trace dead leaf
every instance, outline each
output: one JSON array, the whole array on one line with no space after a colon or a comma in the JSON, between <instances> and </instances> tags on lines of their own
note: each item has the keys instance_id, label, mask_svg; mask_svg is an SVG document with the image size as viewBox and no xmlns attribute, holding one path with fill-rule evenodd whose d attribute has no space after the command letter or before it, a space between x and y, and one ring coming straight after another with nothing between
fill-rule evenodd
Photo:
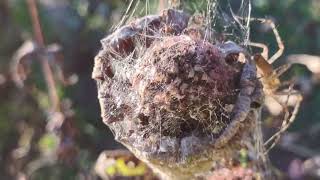
<instances>
[{"instance_id":1,"label":"dead leaf","mask_svg":"<svg viewBox=\"0 0 320 180\"><path fill-rule=\"evenodd\" d=\"M26 40L22 45L15 53L13 56L12 60L11 69L12 79L16 84L17 86L21 88L24 86L24 82L27 78L27 77L30 72L31 71L29 67L31 63L31 59L35 58L36 55L39 49L39 48L36 43L30 40Z\"/></svg>"}]
</instances>

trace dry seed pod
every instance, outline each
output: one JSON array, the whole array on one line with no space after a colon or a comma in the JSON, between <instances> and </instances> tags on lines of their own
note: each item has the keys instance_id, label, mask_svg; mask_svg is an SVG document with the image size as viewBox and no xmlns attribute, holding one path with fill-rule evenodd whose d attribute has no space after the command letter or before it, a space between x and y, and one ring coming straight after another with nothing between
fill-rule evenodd
<instances>
[{"instance_id":1,"label":"dry seed pod","mask_svg":"<svg viewBox=\"0 0 320 180\"><path fill-rule=\"evenodd\" d=\"M243 149L250 154L254 154L256 159L252 159L249 164L253 171L258 173L259 155L255 149L257 141L263 141L256 133L259 105L263 98L262 87L256 76L256 68L249 56L244 49L232 42L228 42L214 45L202 39L202 40L183 34L183 30L187 28L188 16L180 11L168 9L159 16L147 16L137 20L117 30L102 41L103 48L96 57L93 77L98 83L98 95L103 120L113 132L116 139L123 144L140 159L148 164L154 171L159 173L163 178L174 179L188 179L197 177L206 176L212 171L224 168L233 168L239 166L239 153ZM245 59L238 60L239 55Z\"/></svg>"}]
</instances>

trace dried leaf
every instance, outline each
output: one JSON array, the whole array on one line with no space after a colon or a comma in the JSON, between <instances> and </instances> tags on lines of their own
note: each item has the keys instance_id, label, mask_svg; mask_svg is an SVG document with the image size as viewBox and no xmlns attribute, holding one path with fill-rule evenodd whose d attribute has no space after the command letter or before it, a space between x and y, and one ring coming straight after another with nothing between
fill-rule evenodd
<instances>
[{"instance_id":1,"label":"dried leaf","mask_svg":"<svg viewBox=\"0 0 320 180\"><path fill-rule=\"evenodd\" d=\"M11 69L12 77L13 81L17 84L17 86L21 88L24 86L24 82L27 78L27 77L30 72L31 71L29 67L31 63L30 61L34 58L39 51L39 49L38 45L34 42L30 40L26 40L22 45L15 53L12 59Z\"/></svg>"}]
</instances>

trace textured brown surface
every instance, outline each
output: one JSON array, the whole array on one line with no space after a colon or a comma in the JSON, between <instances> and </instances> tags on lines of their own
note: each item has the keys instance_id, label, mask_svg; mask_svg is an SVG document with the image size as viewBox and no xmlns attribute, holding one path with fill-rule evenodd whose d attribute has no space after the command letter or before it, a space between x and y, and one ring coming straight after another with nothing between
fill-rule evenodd
<instances>
[{"instance_id":1,"label":"textured brown surface","mask_svg":"<svg viewBox=\"0 0 320 180\"><path fill-rule=\"evenodd\" d=\"M257 118L257 112L250 107L253 103L259 105L263 95L261 86L256 78L256 69L250 58L244 49L232 42L213 44L196 35L184 30L187 26L188 16L180 11L172 10L167 10L158 16L147 16L137 20L119 29L102 41L103 48L96 57L93 78L97 80L102 119L114 133L116 139L123 144L137 156L159 172L165 171L169 177L178 177L185 178L194 176L198 173L204 173L212 168L227 167L234 159L242 148L247 149L243 141L252 141L252 136Z\"/></svg>"},{"instance_id":2,"label":"textured brown surface","mask_svg":"<svg viewBox=\"0 0 320 180\"><path fill-rule=\"evenodd\" d=\"M240 70L229 65L221 58L221 54L217 47L208 43L192 40L187 36L174 36L172 37L166 37L156 43L146 53L138 64L138 67L132 79L132 87L138 94L142 98L140 102L141 109L137 117L139 120L142 132L144 137L149 137L149 134L155 134L160 131L162 136L167 136L180 138L191 135L192 133L200 135L218 135L230 121L231 104L235 101L239 90L237 82L239 82Z\"/></svg>"}]
</instances>

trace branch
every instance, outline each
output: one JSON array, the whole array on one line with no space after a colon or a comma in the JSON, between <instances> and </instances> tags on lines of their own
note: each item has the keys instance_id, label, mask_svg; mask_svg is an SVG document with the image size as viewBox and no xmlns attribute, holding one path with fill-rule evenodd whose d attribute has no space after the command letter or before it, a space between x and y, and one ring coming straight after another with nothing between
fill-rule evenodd
<instances>
[{"instance_id":1,"label":"branch","mask_svg":"<svg viewBox=\"0 0 320 180\"><path fill-rule=\"evenodd\" d=\"M60 104L55 83L53 76L52 71L48 62L48 58L46 56L42 56L41 64L46 83L48 88L49 94L50 99L52 107L51 107L54 112L59 110L59 104ZM28 7L32 22L34 34L34 36L37 42L41 49L45 48L45 44L43 35L39 19L37 7L35 0L27 0Z\"/></svg>"}]
</instances>

